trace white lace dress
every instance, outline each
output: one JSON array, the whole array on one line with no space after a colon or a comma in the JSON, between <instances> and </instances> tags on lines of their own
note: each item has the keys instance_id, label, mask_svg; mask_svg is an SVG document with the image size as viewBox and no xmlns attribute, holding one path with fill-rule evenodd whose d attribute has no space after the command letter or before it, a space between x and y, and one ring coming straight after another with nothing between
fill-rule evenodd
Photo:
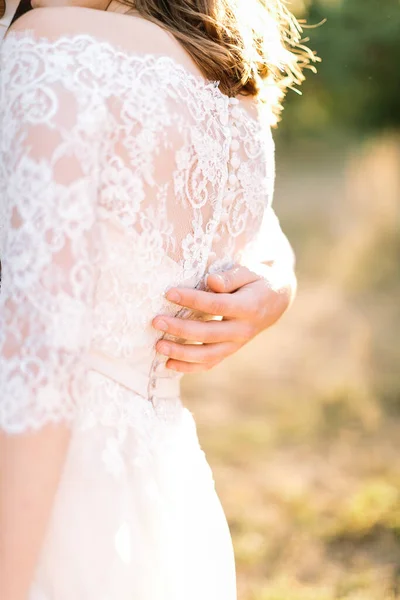
<instances>
[{"instance_id":1,"label":"white lace dress","mask_svg":"<svg viewBox=\"0 0 400 600\"><path fill-rule=\"evenodd\" d=\"M178 308L165 300L164 293L171 285L203 287L207 272L245 261L262 248L265 259L280 241L280 228L270 206L273 183L273 145L269 128L238 102L225 97L215 83L206 82L166 56L132 54L89 36L71 36L51 42L26 33L8 35L1 49L0 236L2 283L0 302L0 428L13 434L39 429L48 422L71 422L72 440L29 600L232 600L236 597L234 559L228 526L215 491L213 477L199 444L192 414L181 405L178 374L164 368L165 358L156 353L155 344L160 336L150 324L156 314L175 314Z\"/></svg>"}]
</instances>

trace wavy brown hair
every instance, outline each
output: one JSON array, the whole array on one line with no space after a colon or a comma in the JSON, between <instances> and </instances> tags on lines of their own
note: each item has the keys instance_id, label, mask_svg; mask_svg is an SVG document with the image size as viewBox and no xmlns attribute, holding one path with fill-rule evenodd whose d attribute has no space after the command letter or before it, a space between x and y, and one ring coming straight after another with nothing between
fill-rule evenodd
<instances>
[{"instance_id":1,"label":"wavy brown hair","mask_svg":"<svg viewBox=\"0 0 400 600\"><path fill-rule=\"evenodd\" d=\"M219 81L220 90L229 96L241 94L259 97L272 105L276 118L280 115L282 100L288 88L294 88L304 80L304 68L311 66L316 59L315 54L302 44L302 28L286 7L283 0L123 0L124 4L131 6L144 18L160 25L174 36L191 56L206 78L213 81Z\"/></svg>"}]
</instances>

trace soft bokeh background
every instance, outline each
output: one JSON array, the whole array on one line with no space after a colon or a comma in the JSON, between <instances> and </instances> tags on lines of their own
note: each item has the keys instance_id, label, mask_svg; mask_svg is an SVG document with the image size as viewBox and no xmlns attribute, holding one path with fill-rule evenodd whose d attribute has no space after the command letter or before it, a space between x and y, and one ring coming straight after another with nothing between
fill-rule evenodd
<instances>
[{"instance_id":1,"label":"soft bokeh background","mask_svg":"<svg viewBox=\"0 0 400 600\"><path fill-rule=\"evenodd\" d=\"M297 301L282 322L212 373L187 379L184 386L187 406L196 414L200 438L215 473L217 489L226 510L234 540L238 573L240 600L400 600L400 101L400 0L301 0L291 5L297 15L314 25L327 18L325 25L304 31L323 60L317 75L310 75L301 96L291 93L281 125L276 133L278 169L275 208L298 256L299 291Z\"/></svg>"}]
</instances>

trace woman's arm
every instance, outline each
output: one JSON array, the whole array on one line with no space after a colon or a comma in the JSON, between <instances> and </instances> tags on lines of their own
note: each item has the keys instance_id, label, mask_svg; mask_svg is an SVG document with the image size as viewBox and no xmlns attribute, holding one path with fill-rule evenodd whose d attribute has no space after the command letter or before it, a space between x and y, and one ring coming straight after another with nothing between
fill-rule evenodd
<instances>
[{"instance_id":1,"label":"woman's arm","mask_svg":"<svg viewBox=\"0 0 400 600\"><path fill-rule=\"evenodd\" d=\"M34 574L35 568L45 534L50 514L63 466L70 436L69 429L62 425L47 425L38 432L14 436L0 432L0 599L5 600L26 600Z\"/></svg>"},{"instance_id":2,"label":"woman's arm","mask_svg":"<svg viewBox=\"0 0 400 600\"><path fill-rule=\"evenodd\" d=\"M0 252L2 267L0 303L0 600L27 600L54 503L55 496L67 455L71 428L85 392L86 372L82 359L89 346L91 337L92 308L98 250L96 168L96 157L102 135L101 121L82 137L82 126L95 111L97 99L92 99L85 93L81 99L74 85L74 55L59 55L44 44L35 44L31 36L14 38L8 34L0 53L1 64L0 129L2 136L0 151ZM45 37L51 29L50 16L35 22L33 10L15 23L14 28L23 27Z\"/></svg>"}]
</instances>

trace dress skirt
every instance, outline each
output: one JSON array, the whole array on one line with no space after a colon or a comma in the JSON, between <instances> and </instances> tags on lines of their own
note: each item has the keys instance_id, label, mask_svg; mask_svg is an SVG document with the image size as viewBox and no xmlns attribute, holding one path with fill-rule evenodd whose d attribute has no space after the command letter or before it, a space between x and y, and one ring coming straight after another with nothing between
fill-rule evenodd
<instances>
[{"instance_id":1,"label":"dress skirt","mask_svg":"<svg viewBox=\"0 0 400 600\"><path fill-rule=\"evenodd\" d=\"M236 600L235 565L231 538L225 515L215 489L212 473L198 440L193 416L182 404L180 398L158 399L156 404L99 373L89 372L89 392L82 401L73 432L65 467L55 501L53 513L29 600Z\"/></svg>"}]
</instances>

